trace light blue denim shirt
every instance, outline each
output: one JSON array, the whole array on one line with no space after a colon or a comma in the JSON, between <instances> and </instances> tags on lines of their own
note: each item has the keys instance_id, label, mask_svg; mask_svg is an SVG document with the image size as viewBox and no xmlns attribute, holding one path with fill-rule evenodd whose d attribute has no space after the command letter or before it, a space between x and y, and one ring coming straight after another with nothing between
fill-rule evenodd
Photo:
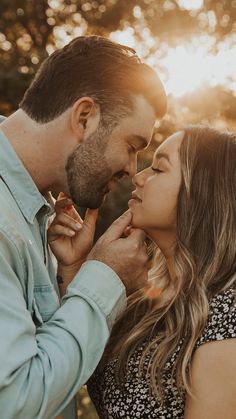
<instances>
[{"instance_id":1,"label":"light blue denim shirt","mask_svg":"<svg viewBox=\"0 0 236 419\"><path fill-rule=\"evenodd\" d=\"M47 200L41 195L29 174L24 167L0 128L0 335L0 419L52 419L66 407L80 387L84 384L93 372L101 357L109 335L109 331L115 320L125 308L126 303L125 288L115 272L101 262L93 261L86 262L72 281L64 298L60 302L55 272L46 238L47 223L52 210Z\"/></svg>"}]
</instances>

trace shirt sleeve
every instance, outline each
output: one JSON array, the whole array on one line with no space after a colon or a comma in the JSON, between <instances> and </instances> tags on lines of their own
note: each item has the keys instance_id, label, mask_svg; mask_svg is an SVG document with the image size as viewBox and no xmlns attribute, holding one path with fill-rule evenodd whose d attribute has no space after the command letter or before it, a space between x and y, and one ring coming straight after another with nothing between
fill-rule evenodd
<instances>
[{"instance_id":1,"label":"shirt sleeve","mask_svg":"<svg viewBox=\"0 0 236 419\"><path fill-rule=\"evenodd\" d=\"M16 244L0 240L0 331L1 335L0 356L0 417L7 419L15 418L20 419L51 419L61 412L78 390L88 379L98 364L109 336L109 331L117 317L124 310L126 303L125 288L116 274L107 266L100 262L90 261L85 263L68 288L68 292L63 299L62 305L54 314L49 321L36 328L28 309L25 295L27 288L23 289L23 283L20 279L23 275L23 262L17 251Z\"/></svg>"}]
</instances>

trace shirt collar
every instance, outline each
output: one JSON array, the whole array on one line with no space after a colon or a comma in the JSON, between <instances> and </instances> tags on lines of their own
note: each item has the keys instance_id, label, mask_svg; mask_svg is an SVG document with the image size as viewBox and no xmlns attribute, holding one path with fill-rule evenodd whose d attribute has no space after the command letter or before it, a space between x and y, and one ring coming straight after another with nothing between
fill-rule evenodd
<instances>
[{"instance_id":1,"label":"shirt collar","mask_svg":"<svg viewBox=\"0 0 236 419\"><path fill-rule=\"evenodd\" d=\"M39 191L36 185L9 142L1 129L0 130L0 176L7 186L24 216L29 223L33 224L35 216L42 207L46 206L49 215L53 212L52 201L50 194L44 197Z\"/></svg>"}]
</instances>

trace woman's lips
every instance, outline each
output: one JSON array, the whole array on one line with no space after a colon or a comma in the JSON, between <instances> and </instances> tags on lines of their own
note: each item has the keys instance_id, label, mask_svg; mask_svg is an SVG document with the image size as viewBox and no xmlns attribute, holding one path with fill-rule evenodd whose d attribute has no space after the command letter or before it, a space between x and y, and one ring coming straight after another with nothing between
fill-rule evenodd
<instances>
[{"instance_id":1,"label":"woman's lips","mask_svg":"<svg viewBox=\"0 0 236 419\"><path fill-rule=\"evenodd\" d=\"M134 192L132 192L132 199L134 200L138 200L136 201L142 202L141 198Z\"/></svg>"},{"instance_id":2,"label":"woman's lips","mask_svg":"<svg viewBox=\"0 0 236 419\"><path fill-rule=\"evenodd\" d=\"M128 205L129 206L136 205L142 202L142 201L138 195L136 193L132 192L132 198L129 200Z\"/></svg>"}]
</instances>

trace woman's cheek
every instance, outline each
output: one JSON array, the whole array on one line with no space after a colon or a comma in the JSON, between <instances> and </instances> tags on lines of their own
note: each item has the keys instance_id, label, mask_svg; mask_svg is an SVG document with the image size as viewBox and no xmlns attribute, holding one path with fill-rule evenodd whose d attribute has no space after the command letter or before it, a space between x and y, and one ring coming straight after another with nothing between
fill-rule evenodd
<instances>
[{"instance_id":1,"label":"woman's cheek","mask_svg":"<svg viewBox=\"0 0 236 419\"><path fill-rule=\"evenodd\" d=\"M140 212L141 211L135 210L131 210L132 214L132 217L131 226L135 228L142 228L144 223L144 218Z\"/></svg>"}]
</instances>

